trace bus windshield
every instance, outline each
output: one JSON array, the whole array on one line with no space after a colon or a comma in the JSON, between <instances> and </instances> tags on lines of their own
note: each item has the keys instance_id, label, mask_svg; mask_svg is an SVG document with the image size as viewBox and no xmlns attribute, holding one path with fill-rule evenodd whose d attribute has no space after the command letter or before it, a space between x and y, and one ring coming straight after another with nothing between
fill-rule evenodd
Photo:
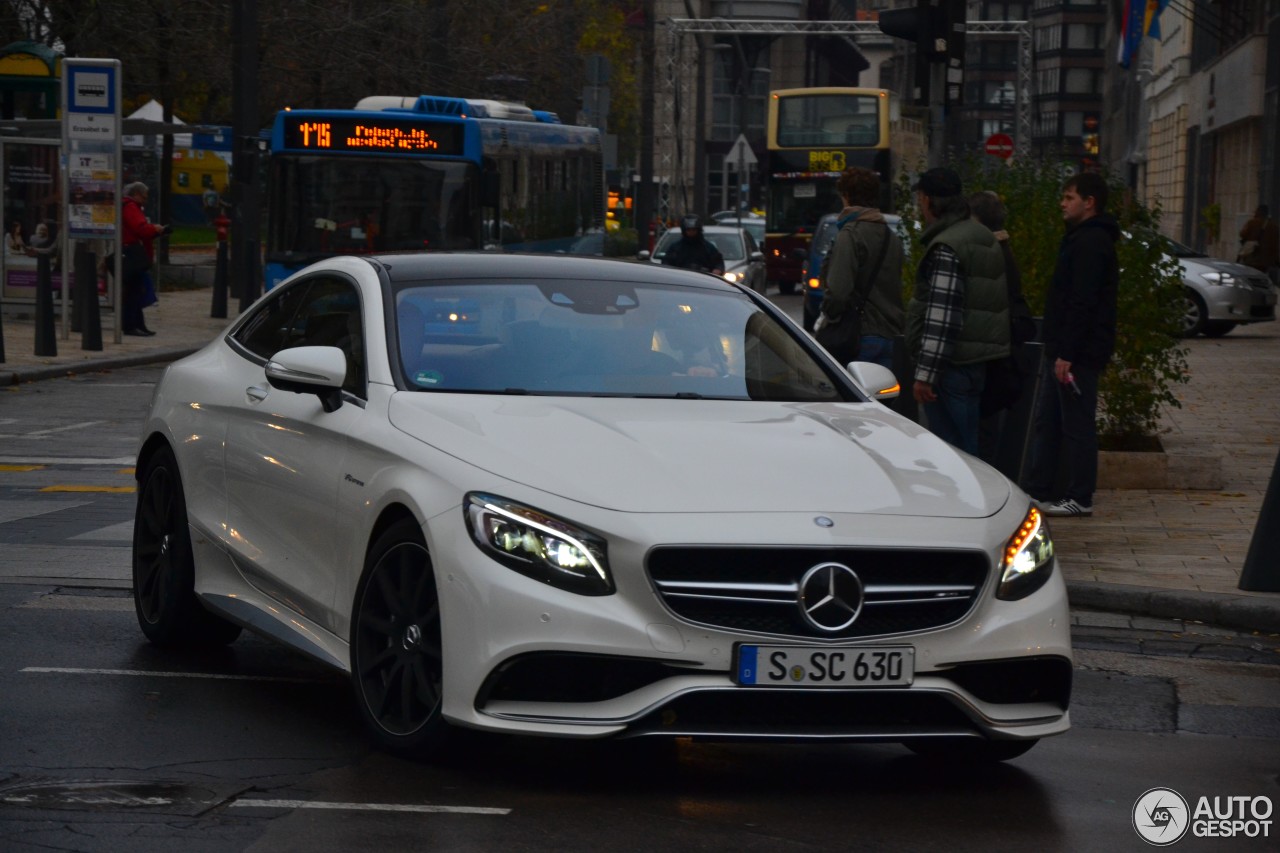
<instances>
[{"instance_id":1,"label":"bus windshield","mask_svg":"<svg viewBox=\"0 0 1280 853\"><path fill-rule=\"evenodd\" d=\"M865 147L878 145L881 137L879 96L874 94L836 94L824 93L815 95L795 95L779 98L776 137L778 147Z\"/></svg>"},{"instance_id":2,"label":"bus windshield","mask_svg":"<svg viewBox=\"0 0 1280 853\"><path fill-rule=\"evenodd\" d=\"M275 261L304 263L336 254L358 254L381 251L474 249L479 200L474 196L480 183L477 166L465 162L343 157L277 156L273 163L271 208L276 214L269 233L268 254Z\"/></svg>"}]
</instances>

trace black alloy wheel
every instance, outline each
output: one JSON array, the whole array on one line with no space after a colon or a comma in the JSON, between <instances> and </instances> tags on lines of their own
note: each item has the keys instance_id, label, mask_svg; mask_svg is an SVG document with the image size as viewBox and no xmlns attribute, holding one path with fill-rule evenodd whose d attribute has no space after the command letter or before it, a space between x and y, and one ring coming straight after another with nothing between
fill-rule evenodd
<instances>
[{"instance_id":1,"label":"black alloy wheel","mask_svg":"<svg viewBox=\"0 0 1280 853\"><path fill-rule=\"evenodd\" d=\"M132 553L132 568L135 609L142 632L152 643L161 646L190 645L224 645L234 641L242 631L240 627L205 610L197 600L194 590L194 563L182 483L173 452L166 446L156 451L146 463L136 506Z\"/></svg>"},{"instance_id":2,"label":"black alloy wheel","mask_svg":"<svg viewBox=\"0 0 1280 853\"><path fill-rule=\"evenodd\" d=\"M376 739L387 749L426 756L441 747L447 727L442 717L442 684L443 662L440 610L431 561L416 523L408 518L392 526L377 539L366 560L365 572L357 591L352 621L351 648L352 676L360 710Z\"/></svg>"}]
</instances>

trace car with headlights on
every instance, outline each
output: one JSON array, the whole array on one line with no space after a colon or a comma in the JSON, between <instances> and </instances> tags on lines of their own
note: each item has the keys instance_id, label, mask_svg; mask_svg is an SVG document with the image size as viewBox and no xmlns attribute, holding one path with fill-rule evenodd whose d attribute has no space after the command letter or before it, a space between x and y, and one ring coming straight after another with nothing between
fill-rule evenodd
<instances>
[{"instance_id":1,"label":"car with headlights on","mask_svg":"<svg viewBox=\"0 0 1280 853\"><path fill-rule=\"evenodd\" d=\"M1246 265L1217 259L1172 240L1167 240L1167 252L1177 260L1182 270L1184 294L1181 333L1183 337L1193 337L1200 334L1216 338L1226 334L1240 324L1275 321L1277 296L1276 289L1265 273Z\"/></svg>"},{"instance_id":2,"label":"car with headlights on","mask_svg":"<svg viewBox=\"0 0 1280 853\"><path fill-rule=\"evenodd\" d=\"M702 226L704 239L710 241L720 252L725 262L724 279L730 282L738 282L759 293L764 293L766 288L764 256L759 244L748 229L726 224ZM679 228L667 229L659 239L651 254L647 249L638 252L638 258L660 265L667 252L683 236Z\"/></svg>"},{"instance_id":3,"label":"car with headlights on","mask_svg":"<svg viewBox=\"0 0 1280 853\"><path fill-rule=\"evenodd\" d=\"M1068 728L1072 664L1066 590L1044 517L1011 481L881 404L898 392L892 374L875 364L838 365L777 307L750 289L693 271L586 257L435 253L331 258L302 270L262 297L205 348L169 366L155 388L137 456L138 497L132 547L135 607L142 633L158 647L226 644L247 628L348 675L361 717L382 747L424 757L446 747L455 728L553 737L900 742L922 753L966 760L1005 760Z\"/></svg>"}]
</instances>

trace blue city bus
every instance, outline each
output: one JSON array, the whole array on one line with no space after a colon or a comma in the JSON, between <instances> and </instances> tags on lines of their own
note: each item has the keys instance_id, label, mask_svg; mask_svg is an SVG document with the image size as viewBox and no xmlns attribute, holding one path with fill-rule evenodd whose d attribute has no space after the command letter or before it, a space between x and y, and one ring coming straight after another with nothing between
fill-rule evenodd
<instances>
[{"instance_id":1,"label":"blue city bus","mask_svg":"<svg viewBox=\"0 0 1280 853\"><path fill-rule=\"evenodd\" d=\"M513 103L420 95L416 98L376 97L362 99L353 110L285 110L276 115L271 134L265 278L268 290L309 263L332 255L398 251L493 250L539 252L571 252L576 238L604 229L606 196L600 130L562 124L555 115Z\"/></svg>"}]
</instances>

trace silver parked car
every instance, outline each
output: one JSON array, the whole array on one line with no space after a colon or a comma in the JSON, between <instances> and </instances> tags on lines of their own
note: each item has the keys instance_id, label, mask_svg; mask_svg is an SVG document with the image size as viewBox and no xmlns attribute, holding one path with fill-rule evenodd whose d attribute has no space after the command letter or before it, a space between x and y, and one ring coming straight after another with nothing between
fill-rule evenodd
<instances>
[{"instance_id":1,"label":"silver parked car","mask_svg":"<svg viewBox=\"0 0 1280 853\"><path fill-rule=\"evenodd\" d=\"M1182 336L1193 337L1199 334L1214 337L1225 335L1240 324L1275 321L1277 293L1265 274L1249 266L1213 258L1175 241L1168 241L1170 254L1177 259L1182 269L1185 295Z\"/></svg>"}]
</instances>

